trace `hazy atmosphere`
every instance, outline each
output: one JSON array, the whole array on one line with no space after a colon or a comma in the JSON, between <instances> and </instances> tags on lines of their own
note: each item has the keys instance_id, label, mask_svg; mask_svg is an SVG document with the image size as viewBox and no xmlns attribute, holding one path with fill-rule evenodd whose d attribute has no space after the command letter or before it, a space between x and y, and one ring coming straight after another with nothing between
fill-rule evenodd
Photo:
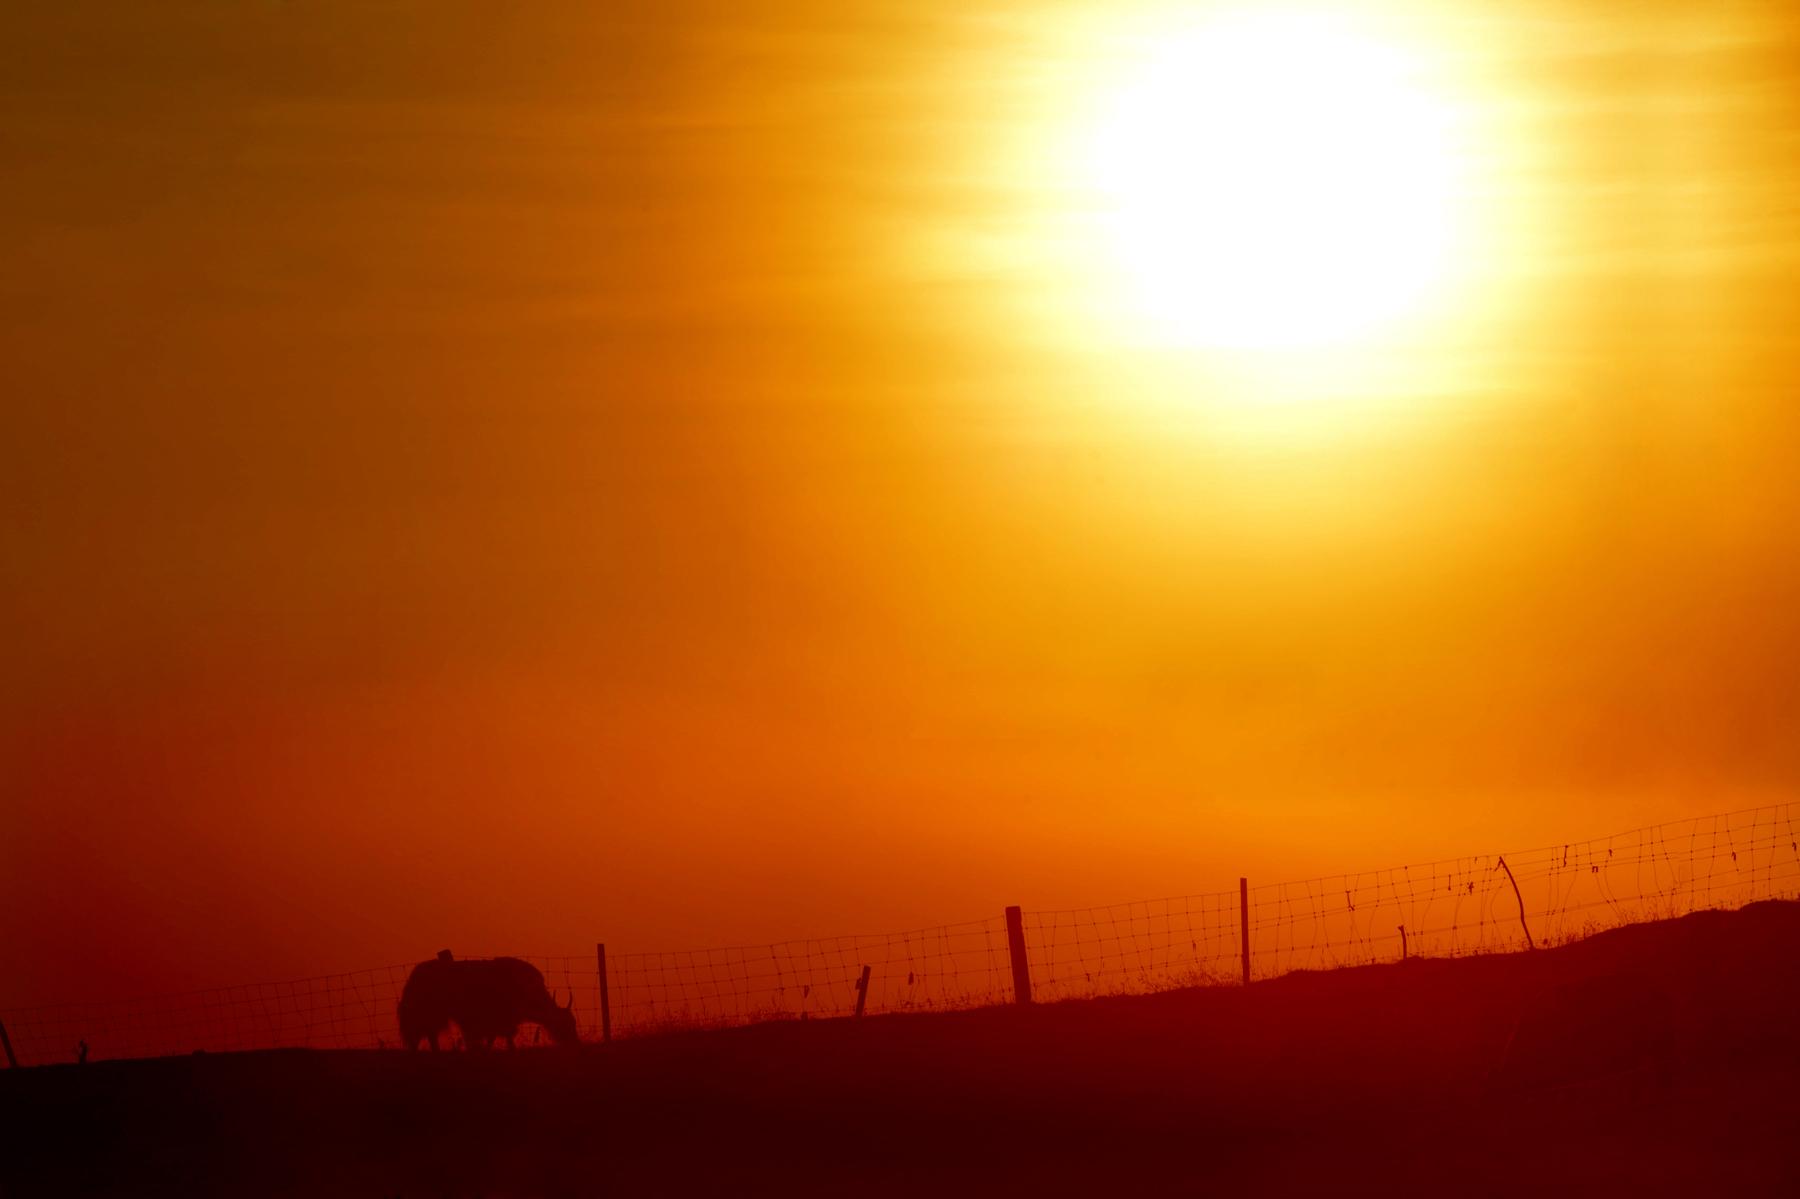
<instances>
[{"instance_id":1,"label":"hazy atmosphere","mask_svg":"<svg viewBox=\"0 0 1800 1199\"><path fill-rule=\"evenodd\" d=\"M0 354L7 366L0 415L0 1002L18 1004L309 975L460 953L657 950L891 928L1172 894L1554 843L1790 797L1800 778L1800 342L1800 15L1782 3L1347 5L1321 58L1356 130L1393 111L1392 136L1283 180L1323 209L1215 246L1228 201L1171 165L1157 114L1192 73L1155 64L1223 5L908 3L77 3L0 13ZM1285 170L1223 132L1204 144L1233 172ZM1220 36L1241 48L1288 35L1259 17Z\"/></svg>"}]
</instances>

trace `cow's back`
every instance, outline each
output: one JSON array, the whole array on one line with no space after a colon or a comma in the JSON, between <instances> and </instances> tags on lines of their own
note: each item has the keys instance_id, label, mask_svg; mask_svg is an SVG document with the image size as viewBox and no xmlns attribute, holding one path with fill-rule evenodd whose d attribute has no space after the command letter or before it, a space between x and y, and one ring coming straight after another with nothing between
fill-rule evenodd
<instances>
[{"instance_id":1,"label":"cow's back","mask_svg":"<svg viewBox=\"0 0 1800 1199\"><path fill-rule=\"evenodd\" d=\"M541 1016L547 993L541 971L516 957L458 961L459 973L450 1014L468 1039L479 1041L514 1035L522 1022Z\"/></svg>"}]
</instances>

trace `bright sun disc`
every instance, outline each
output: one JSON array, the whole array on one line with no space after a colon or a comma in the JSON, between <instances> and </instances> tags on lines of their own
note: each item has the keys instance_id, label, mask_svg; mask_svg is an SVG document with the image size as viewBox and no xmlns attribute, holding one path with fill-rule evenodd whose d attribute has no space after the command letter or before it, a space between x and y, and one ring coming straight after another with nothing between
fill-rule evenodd
<instances>
[{"instance_id":1,"label":"bright sun disc","mask_svg":"<svg viewBox=\"0 0 1800 1199\"><path fill-rule=\"evenodd\" d=\"M1344 344L1427 306L1452 257L1456 190L1448 108L1416 84L1416 66L1394 48L1360 36L1325 17L1257 14L1221 18L1163 41L1113 96L1090 150L1108 238L1146 332L1153 340L1233 348L1278 348Z\"/></svg>"}]
</instances>

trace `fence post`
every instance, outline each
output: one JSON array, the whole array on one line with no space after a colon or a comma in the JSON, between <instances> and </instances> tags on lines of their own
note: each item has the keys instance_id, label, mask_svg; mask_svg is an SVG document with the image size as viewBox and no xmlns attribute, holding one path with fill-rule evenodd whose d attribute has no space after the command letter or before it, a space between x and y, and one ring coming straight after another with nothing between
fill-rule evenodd
<instances>
[{"instance_id":1,"label":"fence post","mask_svg":"<svg viewBox=\"0 0 1800 1199\"><path fill-rule=\"evenodd\" d=\"M855 985L857 994L854 1015L859 1018L864 1015L871 969L868 964L862 966L860 977Z\"/></svg>"},{"instance_id":2,"label":"fence post","mask_svg":"<svg viewBox=\"0 0 1800 1199\"><path fill-rule=\"evenodd\" d=\"M1520 921L1528 943L1528 949L1535 950L1535 943L1530 932L1526 917L1525 908L1520 890L1510 869L1504 861L1504 856L1499 856L1498 865L1500 869L1504 870L1513 889L1518 903Z\"/></svg>"},{"instance_id":3,"label":"fence post","mask_svg":"<svg viewBox=\"0 0 1800 1199\"><path fill-rule=\"evenodd\" d=\"M1407 960L1408 954L1407 938L1404 923L1397 926L1402 943L1402 958L1403 962Z\"/></svg>"},{"instance_id":4,"label":"fence post","mask_svg":"<svg viewBox=\"0 0 1800 1199\"><path fill-rule=\"evenodd\" d=\"M1247 884L1247 877L1240 877L1240 936L1242 967L1242 981L1245 986L1249 985L1251 977L1251 952L1250 947Z\"/></svg>"},{"instance_id":5,"label":"fence post","mask_svg":"<svg viewBox=\"0 0 1800 1199\"><path fill-rule=\"evenodd\" d=\"M14 1051L2 1020L0 1022L0 1046L3 1046L9 1068L18 1069L18 1064Z\"/></svg>"},{"instance_id":6,"label":"fence post","mask_svg":"<svg viewBox=\"0 0 1800 1199\"><path fill-rule=\"evenodd\" d=\"M1031 983L1023 933L1021 908L1015 905L1005 908L1005 916L1016 1003L1026 1005L1032 1003Z\"/></svg>"},{"instance_id":7,"label":"fence post","mask_svg":"<svg viewBox=\"0 0 1800 1199\"><path fill-rule=\"evenodd\" d=\"M603 1043L610 1043L612 1036L611 1030L609 984L606 960L606 949L604 943L597 943L597 968L599 987L599 999L602 1039Z\"/></svg>"}]
</instances>

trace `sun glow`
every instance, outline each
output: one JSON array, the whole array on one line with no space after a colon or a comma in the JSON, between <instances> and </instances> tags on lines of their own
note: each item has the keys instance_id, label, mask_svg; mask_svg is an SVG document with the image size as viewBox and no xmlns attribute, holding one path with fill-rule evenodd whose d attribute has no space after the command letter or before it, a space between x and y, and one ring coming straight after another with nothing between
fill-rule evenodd
<instances>
[{"instance_id":1,"label":"sun glow","mask_svg":"<svg viewBox=\"0 0 1800 1199\"><path fill-rule=\"evenodd\" d=\"M1090 174L1098 190L1102 231L1140 331L1148 341L1206 347L1272 349L1353 345L1430 308L1454 270L1458 240L1457 151L1453 109L1424 85L1418 63L1400 50L1319 15L1255 13L1225 16L1155 41L1146 58L1129 68L1102 108L1087 149Z\"/></svg>"}]
</instances>

